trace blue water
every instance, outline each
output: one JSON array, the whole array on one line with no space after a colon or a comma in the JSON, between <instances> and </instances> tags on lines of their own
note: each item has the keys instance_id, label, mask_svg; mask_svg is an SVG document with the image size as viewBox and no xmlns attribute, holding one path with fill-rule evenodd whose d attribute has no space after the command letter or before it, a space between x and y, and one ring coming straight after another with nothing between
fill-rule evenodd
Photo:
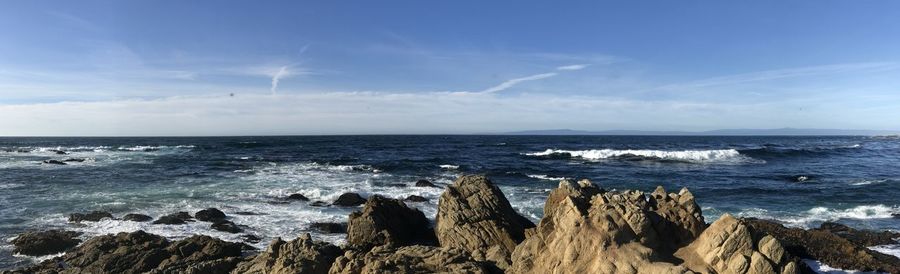
<instances>
[{"instance_id":1,"label":"blue water","mask_svg":"<svg viewBox=\"0 0 900 274\"><path fill-rule=\"evenodd\" d=\"M441 189L409 186L419 179L427 179L444 186L461 174L484 173L500 186L516 209L533 220L540 219L544 198L561 178L589 179L607 189L636 189L651 191L659 184L674 192L686 186L695 194L709 222L726 212L740 216L775 218L790 226L813 227L824 221L836 221L863 228L900 230L900 219L891 216L900 212L900 139L871 137L739 137L603 136L323 136L317 137L127 138L0 138L0 237L5 240L0 248L0 270L31 262L32 258L13 256L6 240L28 229L63 228L85 232L86 236L140 229L178 239L198 232L238 242L242 234L229 234L211 230L203 222L172 226L113 220L78 225L66 223L68 213L105 209L118 217L127 213L141 213L155 216L178 211L193 211L212 206L222 209L250 233L264 238L257 246L262 247L273 237L293 238L307 231L311 221L344 221L353 208L313 207L301 202L285 203L280 198L298 192L314 200L330 202L343 192L358 192L365 196L376 194L400 198L415 194L431 199L426 203L411 203L433 218ZM85 162L70 162L66 165L41 164L46 159L84 158ZM313 234L320 239L341 243L342 235ZM245 210L257 215L236 215Z\"/></svg>"}]
</instances>

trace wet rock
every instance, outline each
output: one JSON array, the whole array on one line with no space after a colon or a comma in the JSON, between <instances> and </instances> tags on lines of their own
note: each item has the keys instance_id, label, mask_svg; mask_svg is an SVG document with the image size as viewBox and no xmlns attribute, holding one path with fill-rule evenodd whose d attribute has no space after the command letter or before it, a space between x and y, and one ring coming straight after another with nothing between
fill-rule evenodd
<instances>
[{"instance_id":1,"label":"wet rock","mask_svg":"<svg viewBox=\"0 0 900 274\"><path fill-rule=\"evenodd\" d=\"M315 222L310 225L310 228L318 231L324 233L336 234L343 233L347 233L347 223L322 222Z\"/></svg>"},{"instance_id":2,"label":"wet rock","mask_svg":"<svg viewBox=\"0 0 900 274\"><path fill-rule=\"evenodd\" d=\"M525 230L535 226L529 220L516 213L499 188L484 176L468 175L459 178L452 184L448 186L440 198L437 211L435 232L441 247L459 248L468 252L477 260L481 261L485 260L492 261L502 269L509 265L509 256L518 244L525 239Z\"/></svg>"},{"instance_id":3,"label":"wet rock","mask_svg":"<svg viewBox=\"0 0 900 274\"><path fill-rule=\"evenodd\" d=\"M76 246L82 241L77 238L81 233L77 232L57 230L47 230L49 231L30 232L22 233L10 242L14 245L13 253L31 256L40 256L61 253Z\"/></svg>"},{"instance_id":4,"label":"wet rock","mask_svg":"<svg viewBox=\"0 0 900 274\"><path fill-rule=\"evenodd\" d=\"M251 234L246 234L241 236L242 241L248 243L259 243L262 239L259 237L255 235Z\"/></svg>"},{"instance_id":5,"label":"wet rock","mask_svg":"<svg viewBox=\"0 0 900 274\"><path fill-rule=\"evenodd\" d=\"M310 206L319 207L325 207L329 206L329 204L325 202L321 201L315 201L309 204Z\"/></svg>"},{"instance_id":6,"label":"wet rock","mask_svg":"<svg viewBox=\"0 0 900 274\"><path fill-rule=\"evenodd\" d=\"M228 273L238 265L242 260L241 255L246 246L242 244L226 242L209 236L194 236L175 242L164 249L171 255L148 273L221 273Z\"/></svg>"},{"instance_id":7,"label":"wet rock","mask_svg":"<svg viewBox=\"0 0 900 274\"><path fill-rule=\"evenodd\" d=\"M68 158L62 161L65 162L83 162L87 160L84 158Z\"/></svg>"},{"instance_id":8,"label":"wet rock","mask_svg":"<svg viewBox=\"0 0 900 274\"><path fill-rule=\"evenodd\" d=\"M66 165L66 163L62 161L56 160L44 160L43 163L44 164L62 165Z\"/></svg>"},{"instance_id":9,"label":"wet rock","mask_svg":"<svg viewBox=\"0 0 900 274\"><path fill-rule=\"evenodd\" d=\"M195 213L194 218L200 221L213 222L220 221L218 220L223 220L227 217L225 213L218 209L214 208L206 208Z\"/></svg>"},{"instance_id":10,"label":"wet rock","mask_svg":"<svg viewBox=\"0 0 900 274\"><path fill-rule=\"evenodd\" d=\"M387 186L394 187L396 187L403 188L408 186L405 184L388 184Z\"/></svg>"},{"instance_id":11,"label":"wet rock","mask_svg":"<svg viewBox=\"0 0 900 274\"><path fill-rule=\"evenodd\" d=\"M215 221L209 226L213 229L220 231L231 233L239 233L243 231L243 229L241 228L236 224L230 221L220 219Z\"/></svg>"},{"instance_id":12,"label":"wet rock","mask_svg":"<svg viewBox=\"0 0 900 274\"><path fill-rule=\"evenodd\" d=\"M694 242L678 251L675 255L684 260L684 265L696 272L707 273L797 273L797 265L799 261L789 260L782 245L772 236L760 233L756 233L744 222L734 218L730 214L725 214L707 228Z\"/></svg>"},{"instance_id":13,"label":"wet rock","mask_svg":"<svg viewBox=\"0 0 900 274\"><path fill-rule=\"evenodd\" d=\"M462 249L454 248L415 245L396 248L377 247L368 252L356 251L349 251L336 259L331 267L330 274L380 274L385 273L389 274L422 273L469 273L473 274L498 273L503 272L493 272L491 268L480 262L476 261Z\"/></svg>"},{"instance_id":14,"label":"wet rock","mask_svg":"<svg viewBox=\"0 0 900 274\"><path fill-rule=\"evenodd\" d=\"M773 221L748 218L743 220L755 231L773 236L783 245L785 249L791 256L817 260L831 267L849 270L876 271L894 273L900 273L900 258L876 252L825 229L816 229L806 230L799 228L788 228Z\"/></svg>"},{"instance_id":15,"label":"wet rock","mask_svg":"<svg viewBox=\"0 0 900 274\"><path fill-rule=\"evenodd\" d=\"M248 211L237 211L239 212L234 212L234 214L239 215L249 216L260 215L266 215L266 214L254 212Z\"/></svg>"},{"instance_id":16,"label":"wet rock","mask_svg":"<svg viewBox=\"0 0 900 274\"><path fill-rule=\"evenodd\" d=\"M439 187L427 180L421 179L423 180L418 180L415 184L416 187Z\"/></svg>"},{"instance_id":17,"label":"wet rock","mask_svg":"<svg viewBox=\"0 0 900 274\"><path fill-rule=\"evenodd\" d=\"M153 222L153 224L162 224L169 225L184 224L189 221L193 221L189 213L185 212L179 212L159 217L158 219Z\"/></svg>"},{"instance_id":18,"label":"wet rock","mask_svg":"<svg viewBox=\"0 0 900 274\"><path fill-rule=\"evenodd\" d=\"M408 207L401 201L374 195L366 203L362 211L350 213L347 231L347 244L356 249L366 250L376 246L389 246L394 247L417 244L432 245L436 243L434 231L430 229L430 223L423 213L417 209Z\"/></svg>"},{"instance_id":19,"label":"wet rock","mask_svg":"<svg viewBox=\"0 0 900 274\"><path fill-rule=\"evenodd\" d=\"M170 244L165 238L141 231L131 233L121 233L114 235L107 235L95 237L86 241L81 245L56 260L49 260L34 266L23 269L18 273L145 273L154 269L172 254L165 248Z\"/></svg>"},{"instance_id":20,"label":"wet rock","mask_svg":"<svg viewBox=\"0 0 900 274\"><path fill-rule=\"evenodd\" d=\"M362 197L356 193L345 193L340 195L338 199L332 203L333 205L340 206L358 206L366 203L366 199Z\"/></svg>"},{"instance_id":21,"label":"wet rock","mask_svg":"<svg viewBox=\"0 0 900 274\"><path fill-rule=\"evenodd\" d=\"M231 273L238 274L289 274L293 273L314 274L327 274L335 259L342 254L342 250L335 246L325 242L313 241L308 233L294 240L287 242L280 239L274 240L268 247L266 251L256 256L250 260L239 264Z\"/></svg>"},{"instance_id":22,"label":"wet rock","mask_svg":"<svg viewBox=\"0 0 900 274\"><path fill-rule=\"evenodd\" d=\"M426 202L429 200L426 198L421 196L415 195L410 195L404 199L404 201L415 202Z\"/></svg>"},{"instance_id":23,"label":"wet rock","mask_svg":"<svg viewBox=\"0 0 900 274\"><path fill-rule=\"evenodd\" d=\"M51 150L49 151L53 152L58 155L64 155L68 154L68 152L61 150Z\"/></svg>"},{"instance_id":24,"label":"wet rock","mask_svg":"<svg viewBox=\"0 0 900 274\"><path fill-rule=\"evenodd\" d=\"M132 213L133 214L127 214L122 217L122 220L128 221L141 222L145 222L153 220L153 218L147 215L140 214L136 214Z\"/></svg>"},{"instance_id":25,"label":"wet rock","mask_svg":"<svg viewBox=\"0 0 900 274\"><path fill-rule=\"evenodd\" d=\"M287 197L288 200L309 201L309 198L305 197L303 194L295 193L296 194L292 194Z\"/></svg>"},{"instance_id":26,"label":"wet rock","mask_svg":"<svg viewBox=\"0 0 900 274\"><path fill-rule=\"evenodd\" d=\"M113 215L111 213L103 211L93 211L88 213L73 213L69 215L68 221L78 223L85 221L96 222L100 221L103 219L113 219Z\"/></svg>"},{"instance_id":27,"label":"wet rock","mask_svg":"<svg viewBox=\"0 0 900 274\"><path fill-rule=\"evenodd\" d=\"M827 231L846 239L858 245L866 247L880 245L898 244L898 241L894 239L900 239L900 233L885 231L877 232L879 231L861 230L854 229L842 224L831 222L825 222L817 229Z\"/></svg>"}]
</instances>

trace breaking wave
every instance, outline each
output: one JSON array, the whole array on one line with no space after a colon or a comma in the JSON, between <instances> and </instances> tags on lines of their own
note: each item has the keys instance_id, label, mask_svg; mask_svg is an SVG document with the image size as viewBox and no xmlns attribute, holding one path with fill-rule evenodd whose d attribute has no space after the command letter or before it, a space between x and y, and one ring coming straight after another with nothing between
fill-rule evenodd
<instances>
[{"instance_id":1,"label":"breaking wave","mask_svg":"<svg viewBox=\"0 0 900 274\"><path fill-rule=\"evenodd\" d=\"M654 150L621 150L609 149L587 150L566 150L548 149L542 152L526 153L525 155L532 156L556 158L561 157L579 158L591 160L613 159L656 160L700 163L729 162L745 162L752 159L742 155L735 149L703 150L682 150L676 151Z\"/></svg>"},{"instance_id":2,"label":"breaking wave","mask_svg":"<svg viewBox=\"0 0 900 274\"><path fill-rule=\"evenodd\" d=\"M893 214L900 214L900 207L894 206L888 206L881 204L875 205L862 205L845 209L836 209L825 207L815 207L803 212L793 214L780 212L772 212L764 209L756 208L747 209L737 214L739 217L750 217L764 219L773 219L781 222L788 226L809 228L826 221L835 221L843 219L865 220L872 219L886 219L893 218Z\"/></svg>"}]
</instances>

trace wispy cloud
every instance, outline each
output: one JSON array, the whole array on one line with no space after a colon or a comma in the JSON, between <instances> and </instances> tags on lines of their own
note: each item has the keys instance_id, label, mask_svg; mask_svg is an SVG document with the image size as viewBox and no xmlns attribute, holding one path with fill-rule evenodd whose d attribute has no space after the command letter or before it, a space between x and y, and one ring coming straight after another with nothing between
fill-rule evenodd
<instances>
[{"instance_id":1,"label":"wispy cloud","mask_svg":"<svg viewBox=\"0 0 900 274\"><path fill-rule=\"evenodd\" d=\"M281 78L289 77L290 73L287 66L282 66L272 77L271 85L271 89L270 89L273 95L276 94L276 91L278 87L278 84Z\"/></svg>"},{"instance_id":2,"label":"wispy cloud","mask_svg":"<svg viewBox=\"0 0 900 274\"><path fill-rule=\"evenodd\" d=\"M553 77L558 75L560 73L554 72L545 73L537 74L519 78L511 79L490 88L484 90L479 93L493 93L505 90L514 87L514 86L523 82L532 81ZM590 64L577 64L573 65L560 66L555 69L558 71L571 71L580 70L586 68Z\"/></svg>"},{"instance_id":3,"label":"wispy cloud","mask_svg":"<svg viewBox=\"0 0 900 274\"><path fill-rule=\"evenodd\" d=\"M825 75L856 72L870 72L892 70L900 68L900 64L889 62L873 62L869 63L850 63L803 67L770 70L738 74L715 77L683 83L666 85L655 88L664 90L669 89L694 89L699 88L757 82L791 78Z\"/></svg>"}]
</instances>

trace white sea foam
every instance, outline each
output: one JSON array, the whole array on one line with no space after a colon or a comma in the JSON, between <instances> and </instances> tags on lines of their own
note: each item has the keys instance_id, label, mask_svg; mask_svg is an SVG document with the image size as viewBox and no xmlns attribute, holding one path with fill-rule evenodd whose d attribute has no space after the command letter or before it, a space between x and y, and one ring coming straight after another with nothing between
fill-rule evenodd
<instances>
[{"instance_id":1,"label":"white sea foam","mask_svg":"<svg viewBox=\"0 0 900 274\"><path fill-rule=\"evenodd\" d=\"M856 181L850 184L850 185L857 186L867 185L881 183L888 181L885 179L875 179L873 180L862 180Z\"/></svg>"},{"instance_id":2,"label":"white sea foam","mask_svg":"<svg viewBox=\"0 0 900 274\"><path fill-rule=\"evenodd\" d=\"M544 180L557 181L559 181L567 179L566 177L552 177L547 175L537 174L528 174L527 177Z\"/></svg>"},{"instance_id":3,"label":"white sea foam","mask_svg":"<svg viewBox=\"0 0 900 274\"><path fill-rule=\"evenodd\" d=\"M459 165L443 164L438 166L442 169L453 170L457 170L459 169Z\"/></svg>"},{"instance_id":4,"label":"white sea foam","mask_svg":"<svg viewBox=\"0 0 900 274\"><path fill-rule=\"evenodd\" d=\"M867 219L886 219L893 218L892 214L896 214L900 213L900 207L894 206L887 206L880 204L875 205L862 205L845 209L835 209L824 207L815 207L804 212L798 213L774 212L758 208L753 208L745 209L735 215L742 217L750 217L764 219L774 219L784 223L788 226L808 228L825 221L834 221L842 219L869 220Z\"/></svg>"},{"instance_id":5,"label":"white sea foam","mask_svg":"<svg viewBox=\"0 0 900 274\"><path fill-rule=\"evenodd\" d=\"M592 160L597 160L615 158L629 156L634 156L655 159L692 162L706 163L707 162L732 162L750 159L740 154L737 150L733 149L705 150L680 150L676 151L654 150L633 150L629 149L625 150L606 149L586 150L568 150L548 149L541 152L526 153L526 155L533 156L569 155L574 157Z\"/></svg>"},{"instance_id":6,"label":"white sea foam","mask_svg":"<svg viewBox=\"0 0 900 274\"><path fill-rule=\"evenodd\" d=\"M900 244L891 244L889 245L881 245L869 247L868 248L875 251L885 254L894 256L900 258Z\"/></svg>"},{"instance_id":7,"label":"white sea foam","mask_svg":"<svg viewBox=\"0 0 900 274\"><path fill-rule=\"evenodd\" d=\"M867 272L852 270L846 270L832 267L825 264L819 261L807 259L802 259L803 262L810 267L813 271L817 273L828 274L845 274L849 273L860 274L881 274L878 272Z\"/></svg>"}]
</instances>

